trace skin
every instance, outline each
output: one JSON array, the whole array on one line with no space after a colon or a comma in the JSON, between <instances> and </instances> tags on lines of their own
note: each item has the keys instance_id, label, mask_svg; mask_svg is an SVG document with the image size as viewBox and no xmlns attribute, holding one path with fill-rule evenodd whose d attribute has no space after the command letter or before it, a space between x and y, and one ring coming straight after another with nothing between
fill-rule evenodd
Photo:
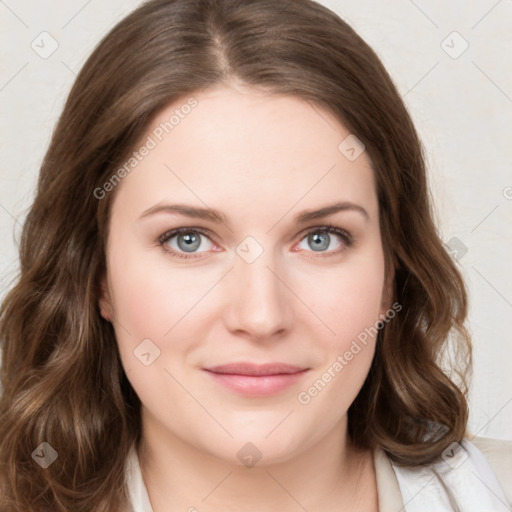
<instances>
[{"instance_id":1,"label":"skin","mask_svg":"<svg viewBox=\"0 0 512 512\"><path fill-rule=\"evenodd\" d=\"M374 337L308 404L301 404L296 397L319 379L364 329L374 325L389 307L390 276L386 280L376 191L371 162L365 152L351 162L337 148L350 132L330 113L297 97L268 94L262 90L230 83L193 94L199 104L122 180L115 191L107 247L107 268L100 305L102 316L114 324L123 366L142 403L143 436L138 451L142 474L155 512L194 510L202 511L321 510L378 510L372 453L355 451L347 439L347 411L367 376L376 345ZM248 397L221 386L202 368L236 361L283 362L310 369L295 385L268 397ZM140 218L150 207L177 202L218 209L227 217L224 224L163 211ZM158 237L178 227L204 228L208 233L194 253L185 253L176 236L162 245ZM305 210L315 210L343 200L363 207L369 217L349 209L298 226L293 217ZM307 229L333 225L352 234L354 242L349 246L338 234L329 234L330 242L317 252L308 240ZM250 264L237 253L236 249L248 235L257 240L264 252ZM161 353L148 367L133 354L144 339L150 339ZM254 467L246 467L236 453L250 441L263 455ZM142 142L188 98L158 112ZM173 257L165 248L196 257L187 260Z\"/></svg>"}]
</instances>

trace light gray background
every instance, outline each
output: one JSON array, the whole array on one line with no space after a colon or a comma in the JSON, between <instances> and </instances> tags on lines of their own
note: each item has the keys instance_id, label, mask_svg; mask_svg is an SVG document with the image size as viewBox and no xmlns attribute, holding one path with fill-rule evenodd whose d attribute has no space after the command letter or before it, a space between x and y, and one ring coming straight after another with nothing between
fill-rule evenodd
<instances>
[{"instance_id":1,"label":"light gray background","mask_svg":"<svg viewBox=\"0 0 512 512\"><path fill-rule=\"evenodd\" d=\"M394 79L415 121L427 151L432 192L435 199L437 220L445 242L458 250L455 254L469 286L470 298L469 326L473 335L475 360L471 399L470 431L483 436L512 440L512 336L512 272L510 263L512 252L512 74L510 64L512 52L512 2L507 0L442 1L398 0L373 1L347 0L323 0L324 4L339 14L374 48ZM139 0L4 0L0 0L1 45L0 100L2 105L0 171L0 298L4 295L18 267L15 238L19 235L26 211L33 197L38 170L64 101L76 74L100 38L118 21L139 4ZM59 46L49 57L43 54L51 49L52 37Z\"/></svg>"}]
</instances>

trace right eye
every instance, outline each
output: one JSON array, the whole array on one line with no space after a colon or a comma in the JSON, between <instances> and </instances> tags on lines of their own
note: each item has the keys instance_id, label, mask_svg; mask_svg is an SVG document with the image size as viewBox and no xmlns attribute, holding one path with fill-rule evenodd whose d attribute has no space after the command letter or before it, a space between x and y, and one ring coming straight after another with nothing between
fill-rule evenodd
<instances>
[{"instance_id":1,"label":"right eye","mask_svg":"<svg viewBox=\"0 0 512 512\"><path fill-rule=\"evenodd\" d=\"M204 252L208 252L208 249L201 251L196 251L201 245L203 237L211 241L207 235L205 230L198 228L176 228L165 233L159 238L159 242L163 249L172 256L182 259L197 258L194 254Z\"/></svg>"}]
</instances>

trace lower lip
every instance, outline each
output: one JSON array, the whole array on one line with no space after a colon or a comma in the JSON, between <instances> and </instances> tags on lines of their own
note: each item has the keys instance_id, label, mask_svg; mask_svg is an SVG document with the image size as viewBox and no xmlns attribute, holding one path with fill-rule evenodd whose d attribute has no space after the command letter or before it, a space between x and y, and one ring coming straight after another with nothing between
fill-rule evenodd
<instances>
[{"instance_id":1,"label":"lower lip","mask_svg":"<svg viewBox=\"0 0 512 512\"><path fill-rule=\"evenodd\" d=\"M304 370L293 374L283 374L260 376L239 375L231 374L221 374L212 372L206 370L216 381L232 390L241 394L252 396L267 396L275 394L286 389L299 381L308 370Z\"/></svg>"}]
</instances>

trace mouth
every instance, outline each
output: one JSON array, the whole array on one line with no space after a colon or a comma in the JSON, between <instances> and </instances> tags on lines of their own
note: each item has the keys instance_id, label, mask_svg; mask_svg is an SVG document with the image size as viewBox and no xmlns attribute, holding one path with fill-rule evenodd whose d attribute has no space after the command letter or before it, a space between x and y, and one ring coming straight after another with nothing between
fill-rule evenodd
<instances>
[{"instance_id":1,"label":"mouth","mask_svg":"<svg viewBox=\"0 0 512 512\"><path fill-rule=\"evenodd\" d=\"M241 362L239 363L233 363L202 369L206 372L218 383L237 393L252 396L265 396L272 395L284 390L297 383L310 368L306 368L282 363L268 363L259 365L251 363Z\"/></svg>"}]
</instances>

